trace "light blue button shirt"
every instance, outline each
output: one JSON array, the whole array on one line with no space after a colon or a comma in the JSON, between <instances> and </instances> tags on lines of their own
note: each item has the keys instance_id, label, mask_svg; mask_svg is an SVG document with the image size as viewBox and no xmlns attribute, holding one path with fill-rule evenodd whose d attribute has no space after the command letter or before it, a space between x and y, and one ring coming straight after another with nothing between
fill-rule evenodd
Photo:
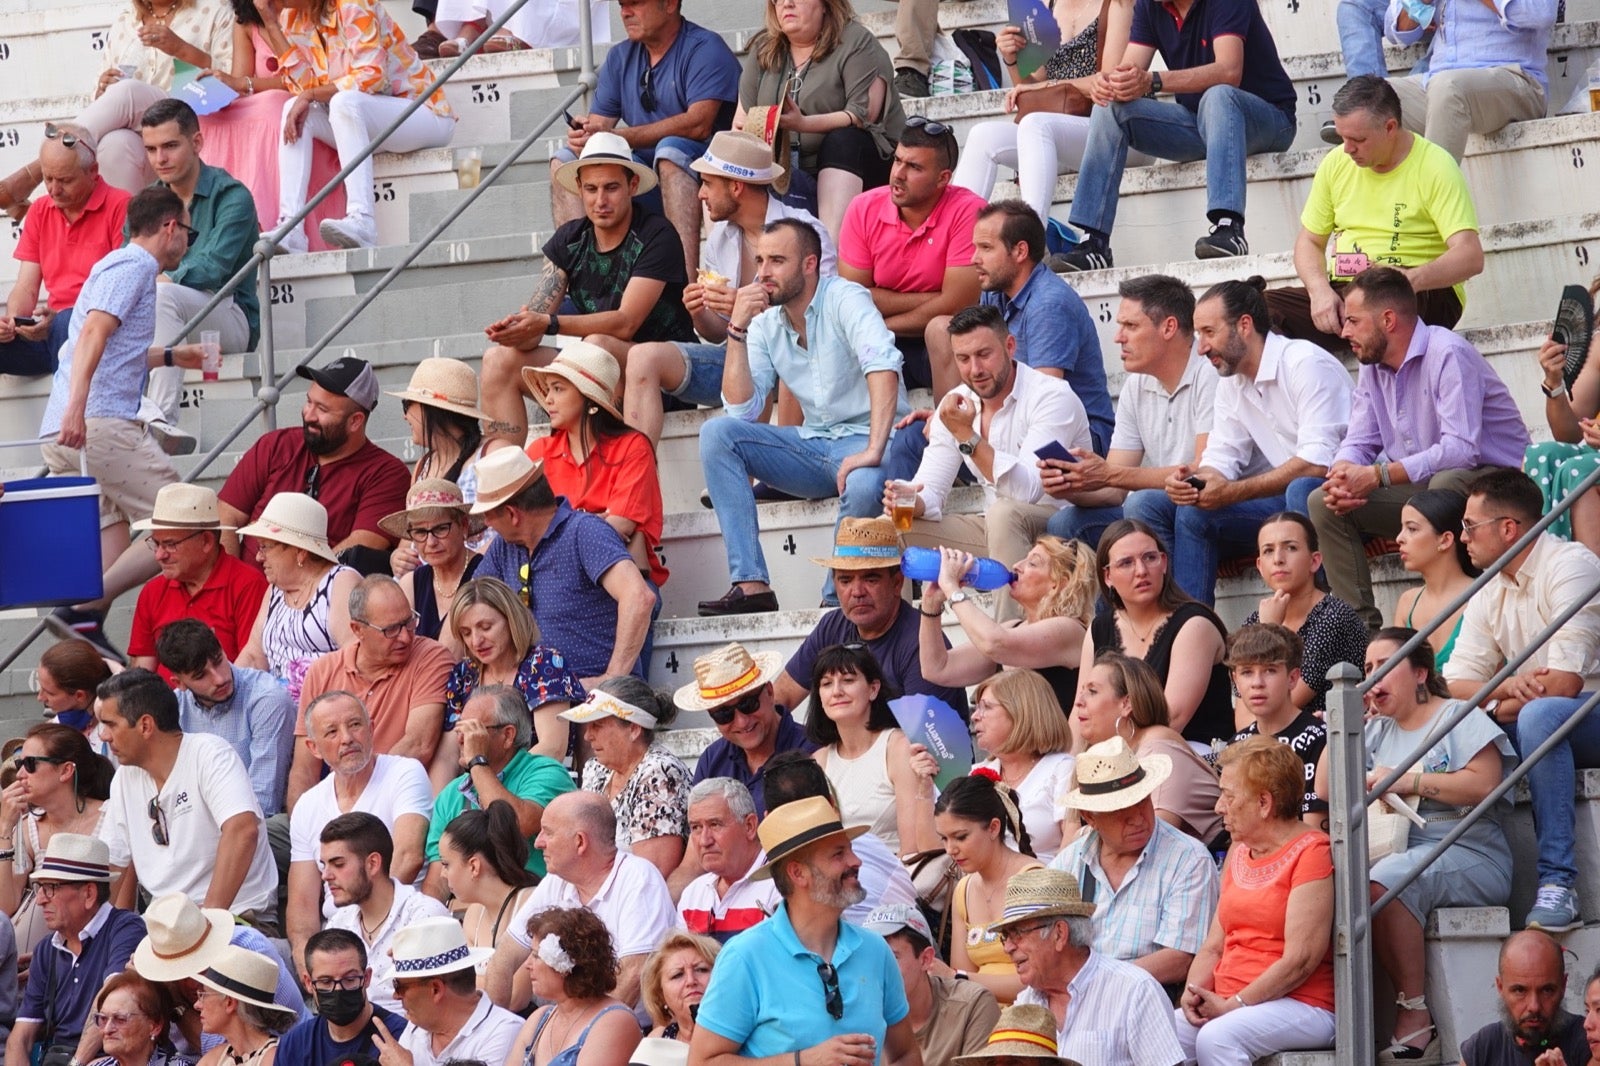
<instances>
[{"instance_id":1,"label":"light blue button shirt","mask_svg":"<svg viewBox=\"0 0 1600 1066\"><path fill-rule=\"evenodd\" d=\"M1431 47L1428 71L1420 76L1425 87L1433 76L1448 70L1477 69L1516 65L1548 94L1545 66L1549 41L1556 14L1557 0L1492 0L1493 11L1479 0L1436 0L1436 32ZM1404 7L1403 0L1390 0L1386 16L1386 36L1401 45L1411 45L1421 40L1425 27L1400 32L1396 20Z\"/></svg>"},{"instance_id":2,"label":"light blue button shirt","mask_svg":"<svg viewBox=\"0 0 1600 1066\"><path fill-rule=\"evenodd\" d=\"M89 313L96 310L110 314L120 322L108 339L91 381L84 417L135 420L148 376L148 354L155 337L157 260L147 251L134 243L108 253L92 269L72 310L68 339L61 349L39 435L52 437L58 434L69 396L74 353Z\"/></svg>"},{"instance_id":3,"label":"light blue button shirt","mask_svg":"<svg viewBox=\"0 0 1600 1066\"><path fill-rule=\"evenodd\" d=\"M838 277L820 277L817 289L804 314L807 344L803 347L782 306L767 309L750 323L746 348L754 389L749 402L733 403L723 398L728 415L748 421L759 420L768 395L781 378L802 406L804 420L798 431L803 438L836 439L870 432L871 400L865 376L876 371L901 371L902 356L866 288ZM898 390L897 417L910 413L902 379Z\"/></svg>"}]
</instances>

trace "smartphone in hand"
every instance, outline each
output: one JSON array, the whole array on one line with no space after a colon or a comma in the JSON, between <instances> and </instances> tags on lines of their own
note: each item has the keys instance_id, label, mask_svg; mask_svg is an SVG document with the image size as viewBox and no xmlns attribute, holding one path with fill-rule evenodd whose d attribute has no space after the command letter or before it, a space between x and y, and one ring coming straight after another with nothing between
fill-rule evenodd
<instances>
[{"instance_id":1,"label":"smartphone in hand","mask_svg":"<svg viewBox=\"0 0 1600 1066\"><path fill-rule=\"evenodd\" d=\"M1035 450L1036 456L1042 460L1054 459L1069 463L1075 463L1079 460L1059 441L1051 441Z\"/></svg>"}]
</instances>

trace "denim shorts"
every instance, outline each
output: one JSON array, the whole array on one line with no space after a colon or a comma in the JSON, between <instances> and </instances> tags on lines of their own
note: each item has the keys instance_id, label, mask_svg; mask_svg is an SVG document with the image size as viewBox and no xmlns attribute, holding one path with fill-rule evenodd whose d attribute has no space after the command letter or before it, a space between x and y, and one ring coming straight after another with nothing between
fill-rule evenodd
<instances>
[{"instance_id":1,"label":"denim shorts","mask_svg":"<svg viewBox=\"0 0 1600 1066\"><path fill-rule=\"evenodd\" d=\"M674 342L674 346L683 354L686 366L684 379L678 388L667 394L685 403L706 407L718 407L722 406L721 389L726 345L703 343Z\"/></svg>"}]
</instances>

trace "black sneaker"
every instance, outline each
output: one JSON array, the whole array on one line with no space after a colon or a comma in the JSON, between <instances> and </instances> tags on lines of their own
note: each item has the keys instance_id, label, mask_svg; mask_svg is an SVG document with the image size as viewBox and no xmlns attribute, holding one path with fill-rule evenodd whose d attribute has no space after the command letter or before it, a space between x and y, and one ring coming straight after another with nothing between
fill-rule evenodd
<instances>
[{"instance_id":1,"label":"black sneaker","mask_svg":"<svg viewBox=\"0 0 1600 1066\"><path fill-rule=\"evenodd\" d=\"M1343 141L1334 124L1334 120L1330 118L1323 122L1319 131L1320 138L1323 142L1332 146L1341 146Z\"/></svg>"},{"instance_id":2,"label":"black sneaker","mask_svg":"<svg viewBox=\"0 0 1600 1066\"><path fill-rule=\"evenodd\" d=\"M1047 260L1048 267L1057 273L1078 272L1105 269L1113 267L1113 256L1108 244L1104 239L1097 236L1088 236L1069 252L1052 254Z\"/></svg>"},{"instance_id":3,"label":"black sneaker","mask_svg":"<svg viewBox=\"0 0 1600 1066\"><path fill-rule=\"evenodd\" d=\"M912 68L902 67L897 68L894 79L895 89L901 98L928 98L931 94L928 76Z\"/></svg>"},{"instance_id":4,"label":"black sneaker","mask_svg":"<svg viewBox=\"0 0 1600 1066\"><path fill-rule=\"evenodd\" d=\"M1249 248L1242 226L1230 224L1213 226L1210 234L1197 240L1195 247L1196 258L1209 259L1244 256L1249 254Z\"/></svg>"}]
</instances>

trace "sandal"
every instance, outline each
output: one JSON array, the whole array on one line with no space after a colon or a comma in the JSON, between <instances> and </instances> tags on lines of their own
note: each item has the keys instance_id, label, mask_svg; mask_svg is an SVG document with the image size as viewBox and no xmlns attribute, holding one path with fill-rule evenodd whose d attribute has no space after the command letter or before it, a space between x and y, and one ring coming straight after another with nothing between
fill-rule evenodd
<instances>
[{"instance_id":1,"label":"sandal","mask_svg":"<svg viewBox=\"0 0 1600 1066\"><path fill-rule=\"evenodd\" d=\"M494 35L484 45L482 52L486 54L494 54L524 50L528 50L531 46L510 34L502 32Z\"/></svg>"},{"instance_id":2,"label":"sandal","mask_svg":"<svg viewBox=\"0 0 1600 1066\"><path fill-rule=\"evenodd\" d=\"M438 57L448 59L458 57L466 48L471 41L463 36L441 42L438 48Z\"/></svg>"},{"instance_id":3,"label":"sandal","mask_svg":"<svg viewBox=\"0 0 1600 1066\"><path fill-rule=\"evenodd\" d=\"M1391 1044L1378 1052L1376 1060L1378 1066L1438 1066L1442 1061L1442 1048L1436 1025L1430 1024L1404 1035L1395 1037ZM1403 1011L1428 1011L1424 995L1408 999L1402 995L1397 995L1396 1003ZM1421 1048L1410 1042L1421 1036L1428 1036L1428 1043Z\"/></svg>"}]
</instances>

